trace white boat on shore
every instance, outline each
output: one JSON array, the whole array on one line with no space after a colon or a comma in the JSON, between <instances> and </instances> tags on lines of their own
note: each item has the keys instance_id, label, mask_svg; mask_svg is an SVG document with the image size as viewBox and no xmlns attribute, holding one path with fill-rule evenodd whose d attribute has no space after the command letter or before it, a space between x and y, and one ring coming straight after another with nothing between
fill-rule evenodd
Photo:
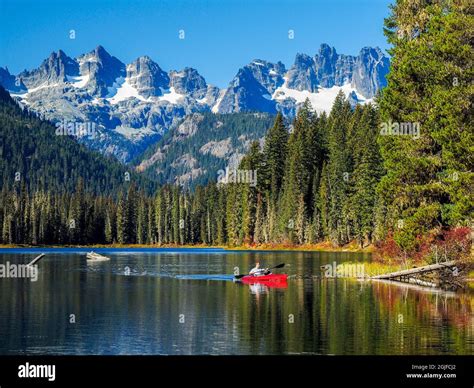
<instances>
[{"instance_id":1,"label":"white boat on shore","mask_svg":"<svg viewBox=\"0 0 474 388\"><path fill-rule=\"evenodd\" d=\"M89 262L93 262L108 261L111 259L107 257L91 251L86 254L87 260Z\"/></svg>"}]
</instances>

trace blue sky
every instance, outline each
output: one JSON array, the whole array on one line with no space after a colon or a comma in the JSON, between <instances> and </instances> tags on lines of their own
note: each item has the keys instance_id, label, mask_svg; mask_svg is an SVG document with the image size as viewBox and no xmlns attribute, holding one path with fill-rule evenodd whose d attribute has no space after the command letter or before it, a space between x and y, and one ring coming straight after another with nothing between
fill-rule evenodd
<instances>
[{"instance_id":1,"label":"blue sky","mask_svg":"<svg viewBox=\"0 0 474 388\"><path fill-rule=\"evenodd\" d=\"M293 63L296 53L301 52L314 55L323 41L335 47L339 53L356 55L362 46L379 46L384 50L388 48L382 30L384 17L388 15L389 0L164 0L67 0L0 0L0 66L7 66L14 75L22 70L36 67L53 51L63 49L68 55L73 57L91 50L100 44L126 64L141 55L148 55L165 70L180 69L186 66L194 67L206 78L207 82L221 87L226 86L240 67L257 58L272 61L281 60L288 68ZM179 40L179 30L185 30L185 40ZM288 30L294 30L294 39L288 39ZM70 39L70 30L75 30L75 39Z\"/></svg>"}]
</instances>

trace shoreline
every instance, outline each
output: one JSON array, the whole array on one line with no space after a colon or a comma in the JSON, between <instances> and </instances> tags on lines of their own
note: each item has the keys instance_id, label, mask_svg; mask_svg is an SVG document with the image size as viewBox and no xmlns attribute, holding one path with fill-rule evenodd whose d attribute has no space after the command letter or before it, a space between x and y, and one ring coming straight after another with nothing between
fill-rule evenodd
<instances>
[{"instance_id":1,"label":"shoreline","mask_svg":"<svg viewBox=\"0 0 474 388\"><path fill-rule=\"evenodd\" d=\"M165 244L161 245L149 244L102 244L80 245L67 244L61 245L41 245L19 244L0 244L0 249L65 249L69 248L73 249L77 248L84 249L171 249L221 249L227 251L262 251L315 252L328 252L367 253L372 253L375 247L371 246L361 248L353 244L349 244L342 247L335 247L325 241L325 243L299 245L277 244L247 245L243 245L232 247L221 245L207 245L203 244L189 245Z\"/></svg>"},{"instance_id":2,"label":"shoreline","mask_svg":"<svg viewBox=\"0 0 474 388\"><path fill-rule=\"evenodd\" d=\"M187 245L165 244L161 245L141 244L105 244L83 245L40 245L18 244L0 244L0 253L10 250L30 250L38 252L45 250L65 249L85 251L94 249L107 250L133 249L146 251L189 250L193 250L198 253L201 249L203 254L207 251L226 252L293 252L297 253L312 252L343 253L359 253L365 255L371 255L374 250L374 246L369 246L362 249L353 243L347 245L342 247L334 247L328 241L316 244L295 245L283 244L264 244L256 246L244 245L234 247L198 244L194 245ZM385 261L370 261L370 263L366 263L369 267L367 272L371 275L394 271L403 269L400 263L389 259Z\"/></svg>"},{"instance_id":3,"label":"shoreline","mask_svg":"<svg viewBox=\"0 0 474 388\"><path fill-rule=\"evenodd\" d=\"M53 250L57 249L78 250L82 252L95 249L108 250L133 249L149 252L158 251L181 250L186 251L193 250L197 253L226 252L314 252L341 253L350 253L371 254L375 251L373 245L363 248L358 247L356 244L352 243L342 247L334 247L328 242L314 244L307 244L299 246L293 246L286 244L264 244L257 246L251 246L245 245L234 247L210 245L199 244L193 245L185 245L165 244L161 245L141 244L106 244L84 245L40 245L18 244L0 244L0 253L4 252L20 250L41 252L43 250ZM382 260L372 260L364 263L367 277L393 272L424 265L429 265L425 262L421 263L415 263L410 260L403 264L392 258L388 257ZM467 271L467 275L464 280L469 289L473 287L474 277L474 264L470 264L472 265ZM345 264L357 264L357 262L350 261Z\"/></svg>"}]
</instances>

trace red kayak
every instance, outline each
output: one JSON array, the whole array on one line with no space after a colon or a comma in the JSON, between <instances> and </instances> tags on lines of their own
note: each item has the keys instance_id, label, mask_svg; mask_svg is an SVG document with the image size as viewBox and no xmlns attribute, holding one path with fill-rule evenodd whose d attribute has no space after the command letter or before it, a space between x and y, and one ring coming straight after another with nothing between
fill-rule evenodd
<instances>
[{"instance_id":1,"label":"red kayak","mask_svg":"<svg viewBox=\"0 0 474 388\"><path fill-rule=\"evenodd\" d=\"M286 274L270 274L268 275L258 276L248 275L241 278L240 281L247 284L261 283L268 284L280 284L287 283L287 279L288 275Z\"/></svg>"}]
</instances>

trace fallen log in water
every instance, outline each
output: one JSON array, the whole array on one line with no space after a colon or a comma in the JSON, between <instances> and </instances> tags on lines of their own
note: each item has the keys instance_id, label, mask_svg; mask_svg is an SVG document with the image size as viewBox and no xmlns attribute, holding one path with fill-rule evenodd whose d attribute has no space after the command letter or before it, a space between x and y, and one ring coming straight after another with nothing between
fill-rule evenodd
<instances>
[{"instance_id":1,"label":"fallen log in water","mask_svg":"<svg viewBox=\"0 0 474 388\"><path fill-rule=\"evenodd\" d=\"M385 274L372 276L371 279L391 279L411 276L427 272L441 270L446 268L453 267L457 265L457 261L451 261L449 262L433 264L415 268L404 270L399 271Z\"/></svg>"},{"instance_id":2,"label":"fallen log in water","mask_svg":"<svg viewBox=\"0 0 474 388\"><path fill-rule=\"evenodd\" d=\"M46 254L42 253L34 259L29 263L26 265L30 266L34 265L42 259L45 255Z\"/></svg>"}]
</instances>

